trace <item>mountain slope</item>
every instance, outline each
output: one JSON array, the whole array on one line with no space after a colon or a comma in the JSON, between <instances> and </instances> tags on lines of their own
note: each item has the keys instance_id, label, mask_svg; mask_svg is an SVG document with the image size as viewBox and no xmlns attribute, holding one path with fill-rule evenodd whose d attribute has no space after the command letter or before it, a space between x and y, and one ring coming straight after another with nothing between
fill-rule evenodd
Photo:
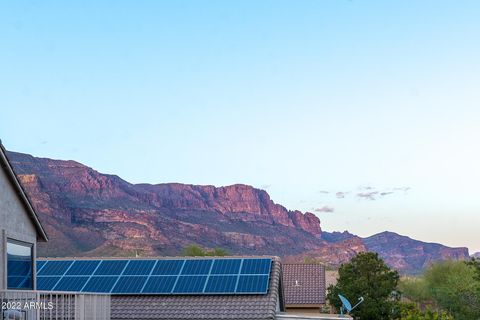
<instances>
[{"instance_id":1,"label":"mountain slope","mask_svg":"<svg viewBox=\"0 0 480 320\"><path fill-rule=\"evenodd\" d=\"M412 274L417 273L421 270L429 266L432 262L449 259L460 260L464 260L468 259L468 248L451 248L435 243L428 243L422 242L391 232L383 232L364 239L363 240L368 251L378 252L383 259L391 266L406 273Z\"/></svg>"},{"instance_id":2,"label":"mountain slope","mask_svg":"<svg viewBox=\"0 0 480 320\"><path fill-rule=\"evenodd\" d=\"M242 184L223 187L189 185L174 183L153 185L147 184L131 184L114 175L102 174L78 162L46 159L9 151L8 156L49 234L51 242L38 245L38 254L42 256L94 256L131 255L137 252L144 255L177 255L187 244L196 243L208 248L222 247L234 254L271 254L283 256L288 260L303 260L304 256L314 257L333 265L345 262L358 252L368 250L376 251L391 265L402 271L414 273L425 267L429 262L441 259L468 259L468 250L464 248L450 248L439 245L425 243L391 233L385 233L362 239L347 232L322 232L319 219L314 214L288 210L271 200L267 192Z\"/></svg>"},{"instance_id":3,"label":"mountain slope","mask_svg":"<svg viewBox=\"0 0 480 320\"><path fill-rule=\"evenodd\" d=\"M196 243L208 247L224 246L233 253L280 254L294 254L321 246L324 242L321 238L320 221L314 214L288 210L272 201L266 192L246 185L237 185L222 187L185 185L181 184L133 185L113 175L102 174L77 162L36 158L29 155L10 152L9 157L36 208L52 239L50 243L39 246L39 255L94 255L112 252L128 254L137 249L147 254L174 254L190 243Z\"/></svg>"}]
</instances>

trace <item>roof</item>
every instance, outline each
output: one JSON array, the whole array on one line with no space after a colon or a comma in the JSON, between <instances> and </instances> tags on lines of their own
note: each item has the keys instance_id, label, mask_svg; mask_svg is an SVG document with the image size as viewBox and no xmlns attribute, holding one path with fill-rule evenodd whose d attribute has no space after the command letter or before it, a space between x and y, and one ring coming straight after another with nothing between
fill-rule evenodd
<instances>
[{"instance_id":1,"label":"roof","mask_svg":"<svg viewBox=\"0 0 480 320\"><path fill-rule=\"evenodd\" d=\"M146 295L112 296L111 307L111 319L207 319L211 320L230 319L275 319L277 310L284 310L282 287L281 282L281 265L279 257L272 257L272 263L268 290L267 294L245 295L174 295L161 296L155 295L150 296Z\"/></svg>"},{"instance_id":2,"label":"roof","mask_svg":"<svg viewBox=\"0 0 480 320\"><path fill-rule=\"evenodd\" d=\"M6 150L0 140L0 165L5 171L13 187L17 193L29 216L34 224L38 234L37 239L44 241L48 241L48 237L39 219L37 214L34 209L32 204L28 197L17 176L6 154Z\"/></svg>"},{"instance_id":3,"label":"roof","mask_svg":"<svg viewBox=\"0 0 480 320\"><path fill-rule=\"evenodd\" d=\"M285 294L285 301L286 305L316 305L325 303L325 294L326 290L325 279L325 267L320 264L283 264L283 283Z\"/></svg>"}]
</instances>

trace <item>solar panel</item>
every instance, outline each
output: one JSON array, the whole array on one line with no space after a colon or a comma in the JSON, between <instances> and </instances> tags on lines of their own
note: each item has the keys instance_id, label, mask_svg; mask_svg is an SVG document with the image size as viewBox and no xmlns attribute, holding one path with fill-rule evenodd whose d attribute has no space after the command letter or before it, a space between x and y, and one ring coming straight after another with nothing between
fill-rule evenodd
<instances>
[{"instance_id":1,"label":"solar panel","mask_svg":"<svg viewBox=\"0 0 480 320\"><path fill-rule=\"evenodd\" d=\"M44 265L45 265L46 261L42 260L37 260L36 264L37 272L41 270Z\"/></svg>"},{"instance_id":2,"label":"solar panel","mask_svg":"<svg viewBox=\"0 0 480 320\"><path fill-rule=\"evenodd\" d=\"M105 293L109 293L119 278L118 276L92 276L83 289L82 292L88 292Z\"/></svg>"},{"instance_id":3,"label":"solar panel","mask_svg":"<svg viewBox=\"0 0 480 320\"><path fill-rule=\"evenodd\" d=\"M181 274L184 275L192 275L209 274L210 268L212 264L212 260L211 259L207 260L202 260L198 259L200 260L186 260Z\"/></svg>"},{"instance_id":4,"label":"solar panel","mask_svg":"<svg viewBox=\"0 0 480 320\"><path fill-rule=\"evenodd\" d=\"M225 276L221 275L223 276L209 276L208 281L204 292L207 293L231 293L235 292L235 289L237 281L238 276Z\"/></svg>"},{"instance_id":5,"label":"solar panel","mask_svg":"<svg viewBox=\"0 0 480 320\"><path fill-rule=\"evenodd\" d=\"M67 271L66 275L90 275L94 272L98 265L99 265L100 261L96 260L79 260L74 262L72 266Z\"/></svg>"},{"instance_id":6,"label":"solar panel","mask_svg":"<svg viewBox=\"0 0 480 320\"><path fill-rule=\"evenodd\" d=\"M116 284L111 293L141 293L141 290L143 287L148 278L147 276L122 276Z\"/></svg>"},{"instance_id":7,"label":"solar panel","mask_svg":"<svg viewBox=\"0 0 480 320\"><path fill-rule=\"evenodd\" d=\"M123 273L123 275L148 275L151 273L152 269L154 266L156 261L154 260L131 260L130 262Z\"/></svg>"},{"instance_id":8,"label":"solar panel","mask_svg":"<svg viewBox=\"0 0 480 320\"><path fill-rule=\"evenodd\" d=\"M103 260L99 266L98 267L94 274L97 275L121 275L122 272L129 261L127 260Z\"/></svg>"},{"instance_id":9,"label":"solar panel","mask_svg":"<svg viewBox=\"0 0 480 320\"><path fill-rule=\"evenodd\" d=\"M172 290L175 284L177 277L175 276L151 276L148 280L145 286L142 291L142 293L170 293Z\"/></svg>"},{"instance_id":10,"label":"solar panel","mask_svg":"<svg viewBox=\"0 0 480 320\"><path fill-rule=\"evenodd\" d=\"M240 267L242 260L240 259L217 259L219 260L214 260L212 270L211 269L211 274L238 274L240 269Z\"/></svg>"},{"instance_id":11,"label":"solar panel","mask_svg":"<svg viewBox=\"0 0 480 320\"><path fill-rule=\"evenodd\" d=\"M268 289L269 276L265 275L253 275L245 276L241 275L239 279L236 291L238 293L266 293Z\"/></svg>"},{"instance_id":12,"label":"solar panel","mask_svg":"<svg viewBox=\"0 0 480 320\"><path fill-rule=\"evenodd\" d=\"M39 275L51 275L62 276L68 269L71 265L72 265L73 261L59 260L49 260L46 265L40 270Z\"/></svg>"},{"instance_id":13,"label":"solar panel","mask_svg":"<svg viewBox=\"0 0 480 320\"><path fill-rule=\"evenodd\" d=\"M80 291L89 279L89 277L81 276L74 277L70 276L63 276L57 284L54 289L56 291Z\"/></svg>"},{"instance_id":14,"label":"solar panel","mask_svg":"<svg viewBox=\"0 0 480 320\"><path fill-rule=\"evenodd\" d=\"M178 275L180 272L182 267L185 260L158 260L157 264L156 265L153 270L152 275Z\"/></svg>"},{"instance_id":15,"label":"solar panel","mask_svg":"<svg viewBox=\"0 0 480 320\"><path fill-rule=\"evenodd\" d=\"M244 259L243 262L242 267L241 274L269 274L270 272L271 265L272 261L271 259Z\"/></svg>"},{"instance_id":16,"label":"solar panel","mask_svg":"<svg viewBox=\"0 0 480 320\"><path fill-rule=\"evenodd\" d=\"M267 258L233 258L200 258L198 259L154 259L90 260L59 260L37 261L37 290L74 291L119 294L156 294L177 295L218 294L222 295L247 294L267 294L272 260ZM9 279L12 283L25 281L25 277L19 277L24 270L19 265L18 270L18 279Z\"/></svg>"},{"instance_id":17,"label":"solar panel","mask_svg":"<svg viewBox=\"0 0 480 320\"><path fill-rule=\"evenodd\" d=\"M175 293L202 293L207 279L207 276L179 276L177 282L173 291Z\"/></svg>"},{"instance_id":18,"label":"solar panel","mask_svg":"<svg viewBox=\"0 0 480 320\"><path fill-rule=\"evenodd\" d=\"M37 290L41 290L48 291L52 290L60 279L62 277L43 277L39 276L35 279L37 280Z\"/></svg>"}]
</instances>

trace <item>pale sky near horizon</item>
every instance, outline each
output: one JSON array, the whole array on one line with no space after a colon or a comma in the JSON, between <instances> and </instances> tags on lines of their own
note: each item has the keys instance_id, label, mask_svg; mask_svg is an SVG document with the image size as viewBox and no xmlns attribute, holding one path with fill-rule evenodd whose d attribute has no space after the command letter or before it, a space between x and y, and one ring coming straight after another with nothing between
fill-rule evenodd
<instances>
[{"instance_id":1,"label":"pale sky near horizon","mask_svg":"<svg viewBox=\"0 0 480 320\"><path fill-rule=\"evenodd\" d=\"M44 157L76 160L105 173L116 174L130 182L174 182L220 185L243 183L267 190L274 201L289 208L317 213L325 230L346 230L364 236L388 230L426 241L469 247L471 252L480 251L479 149L480 127L480 1L192 1L13 1L0 3L0 138L8 149Z\"/></svg>"}]
</instances>

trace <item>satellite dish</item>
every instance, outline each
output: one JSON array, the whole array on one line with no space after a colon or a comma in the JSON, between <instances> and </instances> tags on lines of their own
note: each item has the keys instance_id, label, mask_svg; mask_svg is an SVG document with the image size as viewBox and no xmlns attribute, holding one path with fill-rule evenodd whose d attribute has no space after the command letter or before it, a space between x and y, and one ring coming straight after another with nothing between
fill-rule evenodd
<instances>
[{"instance_id":1,"label":"satellite dish","mask_svg":"<svg viewBox=\"0 0 480 320\"><path fill-rule=\"evenodd\" d=\"M343 296L339 294L340 295L338 295L342 303L342 309L344 309L348 312L350 312L352 310L352 306L350 302Z\"/></svg>"},{"instance_id":2,"label":"satellite dish","mask_svg":"<svg viewBox=\"0 0 480 320\"><path fill-rule=\"evenodd\" d=\"M345 311L347 315L348 314L365 300L364 299L363 297L358 298L358 302L352 308L352 306L348 299L343 296L339 294L340 295L338 295L342 303L342 307L340 309L341 315L343 315Z\"/></svg>"}]
</instances>

